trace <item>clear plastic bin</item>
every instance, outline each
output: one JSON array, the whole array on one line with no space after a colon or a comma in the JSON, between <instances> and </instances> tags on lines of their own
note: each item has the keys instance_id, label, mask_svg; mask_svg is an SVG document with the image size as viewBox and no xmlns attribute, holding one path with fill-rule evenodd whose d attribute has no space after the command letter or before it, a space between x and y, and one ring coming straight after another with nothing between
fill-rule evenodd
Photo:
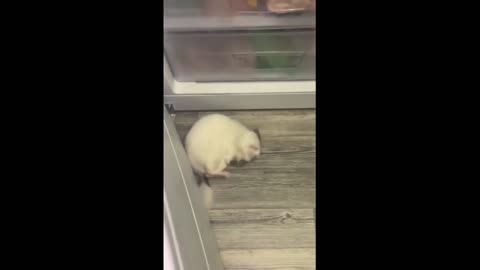
<instances>
[{"instance_id":1,"label":"clear plastic bin","mask_svg":"<svg viewBox=\"0 0 480 270\"><path fill-rule=\"evenodd\" d=\"M171 69L176 80L184 82L260 81L271 80L315 80L315 29L302 30L249 31L223 32L178 32L165 34L165 53Z\"/></svg>"}]
</instances>

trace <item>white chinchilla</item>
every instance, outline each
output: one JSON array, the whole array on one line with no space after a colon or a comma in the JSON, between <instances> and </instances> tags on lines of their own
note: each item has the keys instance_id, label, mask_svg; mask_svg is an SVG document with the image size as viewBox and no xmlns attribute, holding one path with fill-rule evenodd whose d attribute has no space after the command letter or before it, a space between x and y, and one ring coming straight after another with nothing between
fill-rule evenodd
<instances>
[{"instance_id":1,"label":"white chinchilla","mask_svg":"<svg viewBox=\"0 0 480 270\"><path fill-rule=\"evenodd\" d=\"M257 130L253 131L247 128L239 122L226 116L219 114L212 114L203 117L194 124L188 133L185 139L185 148L193 169L198 175L206 177L229 177L230 173L224 170L230 162L250 161L260 155L260 135Z\"/></svg>"},{"instance_id":2,"label":"white chinchilla","mask_svg":"<svg viewBox=\"0 0 480 270\"><path fill-rule=\"evenodd\" d=\"M189 158L196 173L209 177L216 176L230 177L230 173L223 171L231 161L239 161L243 160L247 162L260 155L260 139L258 133L250 130L237 121L226 116L218 114L212 114L201 118L194 124L188 133L185 140L186 151Z\"/></svg>"}]
</instances>

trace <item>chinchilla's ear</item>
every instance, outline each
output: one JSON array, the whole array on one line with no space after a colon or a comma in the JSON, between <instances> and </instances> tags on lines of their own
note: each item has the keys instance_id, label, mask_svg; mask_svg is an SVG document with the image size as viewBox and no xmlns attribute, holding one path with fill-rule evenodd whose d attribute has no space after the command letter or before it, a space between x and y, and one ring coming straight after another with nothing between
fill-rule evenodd
<instances>
[{"instance_id":1,"label":"chinchilla's ear","mask_svg":"<svg viewBox=\"0 0 480 270\"><path fill-rule=\"evenodd\" d=\"M261 143L262 138L261 140L261 136L258 128L256 128L252 130L257 134L257 135Z\"/></svg>"}]
</instances>

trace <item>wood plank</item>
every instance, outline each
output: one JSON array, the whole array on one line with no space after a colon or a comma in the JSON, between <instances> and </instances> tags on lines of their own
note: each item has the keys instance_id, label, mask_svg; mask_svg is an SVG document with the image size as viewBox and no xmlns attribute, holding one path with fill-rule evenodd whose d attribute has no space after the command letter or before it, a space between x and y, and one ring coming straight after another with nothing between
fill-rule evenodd
<instances>
[{"instance_id":1,"label":"wood plank","mask_svg":"<svg viewBox=\"0 0 480 270\"><path fill-rule=\"evenodd\" d=\"M290 109L288 110L243 110L233 111L203 112L196 112L196 116L199 117L210 114L215 113L223 114L225 115L241 121L246 119L246 121L260 119L267 119L270 121L283 120L281 121L298 120L315 120L315 109ZM194 118L194 113L189 116Z\"/></svg>"},{"instance_id":2,"label":"wood plank","mask_svg":"<svg viewBox=\"0 0 480 270\"><path fill-rule=\"evenodd\" d=\"M262 154L272 154L286 152L316 152L316 140L315 136L305 135L307 136L290 136L286 137L280 136L270 136L262 134Z\"/></svg>"},{"instance_id":3,"label":"wood plank","mask_svg":"<svg viewBox=\"0 0 480 270\"><path fill-rule=\"evenodd\" d=\"M189 119L193 119L201 117L206 115L215 113L227 115L227 116L238 119L246 119L263 118L284 119L288 120L293 119L315 119L315 109L290 109L286 110L240 110L218 111L182 111L176 112L176 116L180 117L177 121L189 121Z\"/></svg>"},{"instance_id":4,"label":"wood plank","mask_svg":"<svg viewBox=\"0 0 480 270\"><path fill-rule=\"evenodd\" d=\"M225 250L221 251L221 256L226 270L305 270L311 270L315 269L315 248L301 248L299 249L258 249L236 250Z\"/></svg>"},{"instance_id":5,"label":"wood plank","mask_svg":"<svg viewBox=\"0 0 480 270\"><path fill-rule=\"evenodd\" d=\"M288 150L283 151L281 149L277 152L269 152L261 154L260 157L241 168L246 170L255 169L280 169L284 168L303 169L311 169L315 168L315 161L316 155L315 151L311 150L288 151Z\"/></svg>"},{"instance_id":6,"label":"wood plank","mask_svg":"<svg viewBox=\"0 0 480 270\"><path fill-rule=\"evenodd\" d=\"M289 136L304 136L306 135L315 136L315 110L266 110L264 111L224 111L216 112L230 117L239 121L250 128L259 128L262 135ZM211 114L213 112L178 112L176 116L175 121L179 133L186 134L186 133L196 120L205 115Z\"/></svg>"},{"instance_id":7,"label":"wood plank","mask_svg":"<svg viewBox=\"0 0 480 270\"><path fill-rule=\"evenodd\" d=\"M229 209L227 210L210 210L209 214L212 226L217 238L217 241L220 249L228 249L291 248L315 248L315 227L313 213L313 209Z\"/></svg>"},{"instance_id":8,"label":"wood plank","mask_svg":"<svg viewBox=\"0 0 480 270\"><path fill-rule=\"evenodd\" d=\"M285 169L280 172L260 170L255 171L249 170L248 173L240 173L232 170L233 174L232 178L224 179L219 178L209 180L214 193L214 209L221 209L234 208L238 209L251 208L315 208L315 181L313 169L303 169L305 170L293 169L289 170Z\"/></svg>"}]
</instances>

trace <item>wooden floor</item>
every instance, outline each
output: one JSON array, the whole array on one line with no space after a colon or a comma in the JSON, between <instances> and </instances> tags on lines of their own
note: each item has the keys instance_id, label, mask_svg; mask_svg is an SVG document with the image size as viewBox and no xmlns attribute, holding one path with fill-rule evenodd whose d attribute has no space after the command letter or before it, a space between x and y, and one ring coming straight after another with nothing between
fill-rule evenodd
<instances>
[{"instance_id":1,"label":"wooden floor","mask_svg":"<svg viewBox=\"0 0 480 270\"><path fill-rule=\"evenodd\" d=\"M250 128L259 128L262 138L262 155L256 160L240 168L234 167L226 168L233 176L228 179L211 179L210 183L215 195L215 204L209 215L221 251L221 255L226 269L235 269L239 270L260 269L276 270L283 269L315 269L315 143L315 110L276 110L272 111L239 111L217 112L238 120ZM179 134L182 139L191 126L198 118L212 112L177 112L175 122Z\"/></svg>"}]
</instances>

